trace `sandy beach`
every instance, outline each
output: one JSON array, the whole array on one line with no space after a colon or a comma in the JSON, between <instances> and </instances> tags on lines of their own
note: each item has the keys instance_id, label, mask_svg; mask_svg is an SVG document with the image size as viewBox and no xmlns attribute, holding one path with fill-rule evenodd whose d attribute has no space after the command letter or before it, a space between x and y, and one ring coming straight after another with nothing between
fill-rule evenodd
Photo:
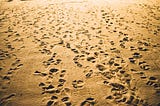
<instances>
[{"instance_id":1,"label":"sandy beach","mask_svg":"<svg viewBox=\"0 0 160 106\"><path fill-rule=\"evenodd\" d=\"M160 0L0 0L0 106L160 106Z\"/></svg>"}]
</instances>

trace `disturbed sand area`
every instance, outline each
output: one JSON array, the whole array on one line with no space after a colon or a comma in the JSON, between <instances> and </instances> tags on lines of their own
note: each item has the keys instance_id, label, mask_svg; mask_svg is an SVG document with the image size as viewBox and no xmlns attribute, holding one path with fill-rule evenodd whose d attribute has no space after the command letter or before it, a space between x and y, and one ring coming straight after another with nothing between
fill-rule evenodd
<instances>
[{"instance_id":1,"label":"disturbed sand area","mask_svg":"<svg viewBox=\"0 0 160 106\"><path fill-rule=\"evenodd\" d=\"M0 0L0 5L0 106L83 106L160 106L160 38L160 2L157 0L76 0L30 0L26 1L14 0L10 2Z\"/></svg>"}]
</instances>

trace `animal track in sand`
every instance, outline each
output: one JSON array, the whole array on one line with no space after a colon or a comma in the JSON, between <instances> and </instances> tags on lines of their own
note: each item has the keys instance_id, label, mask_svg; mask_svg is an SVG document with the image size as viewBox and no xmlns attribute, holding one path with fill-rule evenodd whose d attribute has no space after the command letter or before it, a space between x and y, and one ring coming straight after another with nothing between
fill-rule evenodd
<instances>
[{"instance_id":1,"label":"animal track in sand","mask_svg":"<svg viewBox=\"0 0 160 106\"><path fill-rule=\"evenodd\" d=\"M43 65L47 67L53 64L56 65L60 64L62 61L62 59L59 59L55 56L58 54L54 53L53 54L47 61L43 61Z\"/></svg>"},{"instance_id":2,"label":"animal track in sand","mask_svg":"<svg viewBox=\"0 0 160 106\"><path fill-rule=\"evenodd\" d=\"M158 89L156 90L160 89L160 83L159 83L157 78L155 77L151 77L153 76L149 77L148 81L147 81L146 85L151 86L152 86L156 89Z\"/></svg>"},{"instance_id":3,"label":"animal track in sand","mask_svg":"<svg viewBox=\"0 0 160 106\"><path fill-rule=\"evenodd\" d=\"M103 96L106 96L106 102L113 104L111 105L144 106L148 106L153 104L148 103L140 98L142 95L136 92L146 90L145 86L152 88L157 96L160 94L158 77L153 75L152 64L147 64L153 62L158 66L158 60L147 60L145 58L156 57L160 46L157 44L153 44L152 40L160 38L157 36L160 28L156 24L158 20L156 13L158 6L145 3L140 4L143 8L139 11L148 9L145 14L139 12L137 4L132 10L132 4L128 6L127 5L121 9L117 6L115 8L111 6L112 2L106 5L102 3L104 7L92 5L87 5L91 2L80 2L74 7L75 3L59 3L51 4L46 1L45 5L36 7L27 5L33 2L22 2L22 7L14 8L2 6L5 7L0 14L2 17L0 20L2 23L1 27L3 32L0 32L2 34L1 38L6 38L1 40L2 46L4 42L6 50L0 50L0 60L3 62L0 71L8 74L0 75L1 79L5 82L10 81L11 89L17 80L12 80L12 78L17 76L12 76L16 69L22 66L30 65L32 64L26 64L26 62L34 63L34 59L38 62L44 61L42 66L38 65L39 69L33 69L30 66L30 70L17 72L16 75L20 74L19 78L29 75L31 70L34 75L29 76L32 77L38 76L36 80L41 80L38 85L41 90L42 95L39 96L45 97L45 105L50 106L59 106L64 105L69 106L80 105L75 103L81 102L80 106L90 106L99 105ZM11 60L13 52L22 58L26 59L23 65L19 59ZM83 79L74 79L76 73L74 72L77 68L82 74ZM27 83L28 79L25 84L18 83L17 89L26 85L31 85L35 83ZM36 101L32 100L27 103L32 103L36 106L37 101L41 101L34 94L33 97L37 99ZM21 55L25 50L30 52L27 59ZM23 50L23 45L17 47L15 44L23 41L25 47ZM134 82L138 77L139 85L135 85L135 90L133 90ZM62 49L59 47L63 47L65 53L60 53L55 51ZM17 95L13 99L13 103L16 102L20 95ZM72 59L75 64L72 66L68 60ZM147 94L147 98L150 98L150 94L151 90L148 90ZM31 53L36 50L42 52L38 54ZM23 100L24 96L31 98L25 91L26 95L21 95ZM81 101L80 100L82 93L85 99ZM151 52L155 55L149 56L145 56ZM102 88L102 92L97 91L98 87ZM23 101L18 103L21 105L27 101ZM139 87L143 81L144 82L144 86ZM6 22L10 22L10 26L7 26ZM67 68L67 70L61 69L63 66ZM96 85L98 81L103 85ZM12 97L8 99L12 103ZM88 81L93 84L87 85ZM89 87L90 92L86 93ZM12 63L8 66L8 61ZM153 96L154 100L158 99ZM34 58L33 61L29 57ZM14 2L18 4L18 1ZM3 31L3 25L5 30ZM145 61L143 63L143 57ZM43 71L47 69L47 72ZM38 90L34 92L38 93ZM94 98L98 97L97 100ZM150 99L147 100L149 103ZM80 6L80 8L76 7Z\"/></svg>"},{"instance_id":4,"label":"animal track in sand","mask_svg":"<svg viewBox=\"0 0 160 106\"><path fill-rule=\"evenodd\" d=\"M140 68L144 70L149 70L150 69L150 65L149 65L144 61L140 61L139 64Z\"/></svg>"},{"instance_id":5,"label":"animal track in sand","mask_svg":"<svg viewBox=\"0 0 160 106\"><path fill-rule=\"evenodd\" d=\"M135 59L131 57L130 59L129 57L129 61L132 63L135 63L136 59Z\"/></svg>"},{"instance_id":6,"label":"animal track in sand","mask_svg":"<svg viewBox=\"0 0 160 106\"><path fill-rule=\"evenodd\" d=\"M64 78L63 77L65 76L66 72L66 70L61 70L60 77Z\"/></svg>"},{"instance_id":7,"label":"animal track in sand","mask_svg":"<svg viewBox=\"0 0 160 106\"><path fill-rule=\"evenodd\" d=\"M84 81L82 80L76 80L72 81L72 84L74 88L82 88L84 85Z\"/></svg>"},{"instance_id":8,"label":"animal track in sand","mask_svg":"<svg viewBox=\"0 0 160 106\"><path fill-rule=\"evenodd\" d=\"M82 106L91 106L89 105L94 106L96 104L96 100L94 98L90 97L88 98L79 105Z\"/></svg>"},{"instance_id":9,"label":"animal track in sand","mask_svg":"<svg viewBox=\"0 0 160 106\"><path fill-rule=\"evenodd\" d=\"M23 66L23 65L19 59L16 59L14 63L11 64L11 66L10 70L16 70Z\"/></svg>"},{"instance_id":10,"label":"animal track in sand","mask_svg":"<svg viewBox=\"0 0 160 106\"><path fill-rule=\"evenodd\" d=\"M5 105L5 101L6 102L13 97L17 96L16 95L16 93L12 93L6 96L1 98L0 101L0 105L3 105L1 106Z\"/></svg>"},{"instance_id":11,"label":"animal track in sand","mask_svg":"<svg viewBox=\"0 0 160 106\"><path fill-rule=\"evenodd\" d=\"M47 73L43 72L35 71L33 75L43 76L47 76Z\"/></svg>"},{"instance_id":12,"label":"animal track in sand","mask_svg":"<svg viewBox=\"0 0 160 106\"><path fill-rule=\"evenodd\" d=\"M70 102L70 98L67 96L64 97L60 100L67 106L71 106L73 104Z\"/></svg>"},{"instance_id":13,"label":"animal track in sand","mask_svg":"<svg viewBox=\"0 0 160 106\"><path fill-rule=\"evenodd\" d=\"M104 71L106 69L105 66L101 65L102 64L97 64L96 67L99 71Z\"/></svg>"},{"instance_id":14,"label":"animal track in sand","mask_svg":"<svg viewBox=\"0 0 160 106\"><path fill-rule=\"evenodd\" d=\"M140 58L143 56L139 54L141 53L134 52L136 53L133 54L133 58L137 58L135 59Z\"/></svg>"},{"instance_id":15,"label":"animal track in sand","mask_svg":"<svg viewBox=\"0 0 160 106\"><path fill-rule=\"evenodd\" d=\"M10 58L12 56L7 52L9 51L5 51L1 49L0 50L0 60L4 60Z\"/></svg>"},{"instance_id":16,"label":"animal track in sand","mask_svg":"<svg viewBox=\"0 0 160 106\"><path fill-rule=\"evenodd\" d=\"M93 72L93 70L89 70L91 71L87 72L87 74L85 74L86 78L90 78L92 76Z\"/></svg>"}]
</instances>

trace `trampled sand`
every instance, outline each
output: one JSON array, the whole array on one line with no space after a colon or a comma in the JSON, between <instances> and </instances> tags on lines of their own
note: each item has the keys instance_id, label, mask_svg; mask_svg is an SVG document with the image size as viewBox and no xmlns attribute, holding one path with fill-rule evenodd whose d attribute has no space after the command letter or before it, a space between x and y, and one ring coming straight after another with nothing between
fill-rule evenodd
<instances>
[{"instance_id":1,"label":"trampled sand","mask_svg":"<svg viewBox=\"0 0 160 106\"><path fill-rule=\"evenodd\" d=\"M0 0L0 106L160 106L160 0L38 0L7 0Z\"/></svg>"}]
</instances>

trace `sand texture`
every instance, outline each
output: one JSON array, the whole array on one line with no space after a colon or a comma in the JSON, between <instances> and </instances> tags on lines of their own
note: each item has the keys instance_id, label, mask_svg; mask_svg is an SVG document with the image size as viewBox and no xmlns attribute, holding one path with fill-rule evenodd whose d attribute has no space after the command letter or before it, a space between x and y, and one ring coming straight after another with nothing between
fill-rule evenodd
<instances>
[{"instance_id":1,"label":"sand texture","mask_svg":"<svg viewBox=\"0 0 160 106\"><path fill-rule=\"evenodd\" d=\"M0 0L0 106L160 106L160 0Z\"/></svg>"}]
</instances>

